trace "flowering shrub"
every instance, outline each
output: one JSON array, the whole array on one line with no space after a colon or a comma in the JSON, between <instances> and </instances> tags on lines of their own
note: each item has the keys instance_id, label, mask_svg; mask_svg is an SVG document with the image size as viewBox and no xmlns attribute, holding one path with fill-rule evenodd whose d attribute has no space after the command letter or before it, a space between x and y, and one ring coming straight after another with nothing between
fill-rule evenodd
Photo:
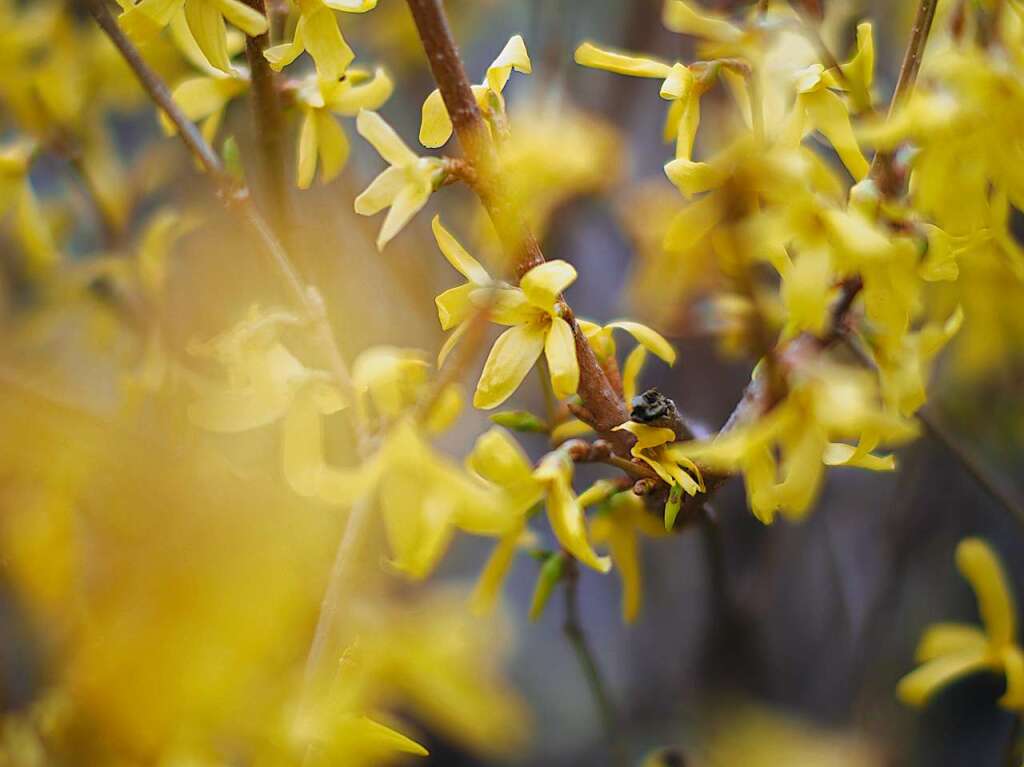
<instances>
[{"instance_id":1,"label":"flowering shrub","mask_svg":"<svg viewBox=\"0 0 1024 767\"><path fill-rule=\"evenodd\" d=\"M617 75L653 80L647 107L664 118L660 137L645 137L663 162L664 179L626 190L625 147L614 126L562 101L525 35L513 34L471 85L441 0L406 0L418 44L377 0L86 0L0 0L2 134L0 176L7 318L0 384L6 444L0 454L1 543L11 584L39 636L47 671L25 706L12 705L2 735L4 764L386 764L424 755L438 738L487 759L526 755L530 715L503 673L515 611L494 615L516 560L537 562L528 618L539 620L562 591L566 630L610 738L605 758L623 765L647 746L625 732L581 621L578 591L584 572L619 579L623 622L665 609L645 596L642 541L703 535L721 563L722 525L710 504L729 477L741 478L749 511L761 524L808 519L833 468L899 472L899 448L940 429L925 404L941 353L961 378L975 381L1021 358L1024 254L1013 233L1014 212L1024 208L1024 4L920 0L891 98L876 76L876 32L895 40L903 27L884 14L839 34L846 4L805 0L716 3L664 0L660 20L686 53L670 59L576 39L578 80L605 89ZM1018 713L1024 705L1024 669L1009 578L989 545L973 537L959 544L955 560L977 594L984 629L943 623L928 630L898 696L920 706L960 676L992 670L1006 681L1000 705ZM637 257L623 286L636 314L585 319L574 310L595 260L548 258L543 251L573 198L610 195ZM872 744L744 705L737 716L710 719L700 747L740 764L882 764ZM751 378L727 423L712 431L688 418L688 403L646 386L645 376L701 378L702 371L676 350L681 327L697 327L729 357L753 360ZM469 590L438 584L449 550L466 536L487 539L492 552ZM443 342L423 319L441 256L451 267L433 298ZM389 119L392 100L415 102L419 133ZM646 764L681 764L682 751L652 751ZM411 72L420 45L434 85ZM453 3L452 20L494 11ZM405 276L380 278L397 250ZM543 409L524 391L539 384Z\"/></svg>"}]
</instances>

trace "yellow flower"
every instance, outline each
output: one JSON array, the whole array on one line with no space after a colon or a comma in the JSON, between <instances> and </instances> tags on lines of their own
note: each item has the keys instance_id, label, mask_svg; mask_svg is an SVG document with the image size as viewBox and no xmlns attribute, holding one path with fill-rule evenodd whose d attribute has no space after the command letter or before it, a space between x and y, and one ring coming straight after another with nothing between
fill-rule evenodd
<instances>
[{"instance_id":1,"label":"yellow flower","mask_svg":"<svg viewBox=\"0 0 1024 767\"><path fill-rule=\"evenodd\" d=\"M599 48L590 43L584 43L576 49L574 56L578 64L626 75L659 79L663 81L660 91L661 97L671 102L664 129L665 140L676 140L676 153L675 168L685 165L693 165L695 171L702 165L691 161L694 144L700 121L700 99L710 86L713 76L721 68L716 64L710 73L697 77L691 69L680 63L670 64L654 59Z\"/></svg>"},{"instance_id":2,"label":"yellow flower","mask_svg":"<svg viewBox=\"0 0 1024 767\"><path fill-rule=\"evenodd\" d=\"M257 36L267 31L268 26L266 17L240 0L142 0L122 13L119 22L127 28L145 34L148 29L166 27L179 12L183 10L187 24L196 42L209 64L219 70L230 73L232 69L228 45L226 20L250 36Z\"/></svg>"},{"instance_id":3,"label":"yellow flower","mask_svg":"<svg viewBox=\"0 0 1024 767\"><path fill-rule=\"evenodd\" d=\"M377 240L378 249L382 249L424 205L444 173L442 160L434 157L419 157L413 153L394 131L377 113L363 109L359 111L357 119L357 131L369 142L388 163L390 167L379 175L355 200L355 211L362 215L372 215L387 207L390 209Z\"/></svg>"},{"instance_id":4,"label":"yellow flower","mask_svg":"<svg viewBox=\"0 0 1024 767\"><path fill-rule=\"evenodd\" d=\"M831 90L822 65L814 64L797 73L795 86L797 93L796 101L787 124L784 128L781 140L784 144L795 145L800 143L806 135L814 131L821 133L830 143L854 178L859 181L867 174L868 166L853 131L847 106L839 96Z\"/></svg>"},{"instance_id":5,"label":"yellow flower","mask_svg":"<svg viewBox=\"0 0 1024 767\"><path fill-rule=\"evenodd\" d=\"M681 0L667 0L664 6L662 20L665 27L676 33L699 37L706 40L723 43L735 43L742 39L744 34L743 30L728 20L725 15L703 9L699 12L693 8L694 3Z\"/></svg>"},{"instance_id":6,"label":"yellow flower","mask_svg":"<svg viewBox=\"0 0 1024 767\"><path fill-rule=\"evenodd\" d=\"M474 397L474 406L483 409L493 409L502 403L515 391L543 353L549 367L552 387L557 397L564 398L576 392L579 380L579 371L573 329L562 316L563 306L559 295L577 278L576 270L565 261L555 260L534 267L521 278L519 288L487 289L483 292L496 294L497 298L491 317L496 323L512 326L498 337L485 363Z\"/></svg>"},{"instance_id":7,"label":"yellow flower","mask_svg":"<svg viewBox=\"0 0 1024 767\"><path fill-rule=\"evenodd\" d=\"M676 434L669 428L654 427L632 421L628 421L615 429L631 432L637 439L631 450L633 457L641 460L653 469L661 479L671 486L678 485L691 496L705 489L700 470L694 462L684 455L671 452L668 447L677 440Z\"/></svg>"},{"instance_id":8,"label":"yellow flower","mask_svg":"<svg viewBox=\"0 0 1024 767\"><path fill-rule=\"evenodd\" d=\"M35 142L22 140L0 147L0 218L12 211L15 237L25 252L30 270L39 274L53 266L58 257L49 227L29 179L30 165L36 150Z\"/></svg>"},{"instance_id":9,"label":"yellow flower","mask_svg":"<svg viewBox=\"0 0 1024 767\"><path fill-rule=\"evenodd\" d=\"M338 175L347 161L349 150L348 137L332 115L355 116L362 109L377 109L390 97L393 87L392 79L380 67L372 74L363 70L349 70L341 81L328 81L315 78L307 79L297 91L296 100L303 114L303 118L298 147L297 170L297 186L305 189L312 185L319 159L322 183L327 183Z\"/></svg>"},{"instance_id":10,"label":"yellow flower","mask_svg":"<svg viewBox=\"0 0 1024 767\"><path fill-rule=\"evenodd\" d=\"M608 559L597 556L587 539L582 506L572 490L573 464L564 453L557 451L546 455L536 469L532 468L526 455L506 430L495 427L479 437L466 460L467 468L501 490L507 514L514 522L498 544L483 571L473 597L474 609L482 613L492 608L517 550L528 537L526 523L530 510L541 501L546 501L548 520L559 543L581 563L605 573L612 566Z\"/></svg>"},{"instance_id":11,"label":"yellow flower","mask_svg":"<svg viewBox=\"0 0 1024 767\"><path fill-rule=\"evenodd\" d=\"M897 444L915 435L914 425L882 409L873 376L867 371L820 363L790 375L788 396L767 414L750 425L738 427L713 439L678 444L666 450L671 458L691 458L709 470L725 473L742 471L751 510L765 524L772 523L777 510L797 520L804 516L814 500L823 475L823 465L847 465L879 471L893 470L893 457L880 457L870 453L881 443ZM839 440L857 440L855 448Z\"/></svg>"},{"instance_id":12,"label":"yellow flower","mask_svg":"<svg viewBox=\"0 0 1024 767\"><path fill-rule=\"evenodd\" d=\"M210 75L193 77L180 83L172 91L172 97L190 121L201 121L201 132L208 143L213 143L227 107L230 101L246 92L249 86L248 76L235 72L226 74L214 69ZM169 135L174 135L177 130L173 122L161 110L159 117L163 129Z\"/></svg>"},{"instance_id":13,"label":"yellow flower","mask_svg":"<svg viewBox=\"0 0 1024 767\"><path fill-rule=\"evenodd\" d=\"M467 280L465 284L446 290L434 298L442 330L454 330L443 346L438 357L438 366L440 367L464 330L464 324L474 310L472 298L474 292L495 285L485 268L472 256L465 249L441 223L439 215L432 219L432 228L438 247L449 263Z\"/></svg>"},{"instance_id":14,"label":"yellow flower","mask_svg":"<svg viewBox=\"0 0 1024 767\"><path fill-rule=\"evenodd\" d=\"M956 562L959 570L972 586L976 596L984 630L968 624L942 623L931 626L923 636L917 650L917 660L923 665L903 678L897 687L900 698L909 705L920 706L940 690L961 677L983 670L1002 672L1006 678L1006 690L999 703L1005 708L1019 711L1024 710L1024 654L1016 639L1016 608L1005 573L996 554L988 544L976 537L962 540L956 551Z\"/></svg>"},{"instance_id":15,"label":"yellow flower","mask_svg":"<svg viewBox=\"0 0 1024 767\"><path fill-rule=\"evenodd\" d=\"M376 6L377 0L295 0L300 14L291 43L278 44L265 50L264 55L274 70L279 71L294 61L304 52L308 52L315 62L318 79L335 82L345 75L348 66L354 58L354 54L341 34L334 12L362 13L371 10Z\"/></svg>"},{"instance_id":16,"label":"yellow flower","mask_svg":"<svg viewBox=\"0 0 1024 767\"><path fill-rule=\"evenodd\" d=\"M490 119L494 114L504 115L505 104L502 92L513 70L526 74L532 73L531 64L523 38L519 35L512 36L501 52L488 68L483 85L472 85L473 94L484 116ZM421 125L419 139L423 146L431 148L442 147L449 139L453 130L451 120L439 90L435 89L427 98L423 104Z\"/></svg>"},{"instance_id":17,"label":"yellow flower","mask_svg":"<svg viewBox=\"0 0 1024 767\"><path fill-rule=\"evenodd\" d=\"M663 537L668 534L661 523L645 509L643 500L631 492L611 493L611 483L599 482L579 496L580 503L584 508L596 503L603 503L590 518L589 529L594 544L606 544L614 566L622 583L622 618L627 623L632 623L637 617L642 599L642 572L639 560L638 531L650 537Z\"/></svg>"}]
</instances>

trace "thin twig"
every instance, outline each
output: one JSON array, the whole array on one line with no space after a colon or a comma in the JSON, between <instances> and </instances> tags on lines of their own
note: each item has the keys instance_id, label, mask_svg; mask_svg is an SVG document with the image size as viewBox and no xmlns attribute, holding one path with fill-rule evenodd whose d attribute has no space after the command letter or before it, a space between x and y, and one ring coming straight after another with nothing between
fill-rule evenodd
<instances>
[{"instance_id":1,"label":"thin twig","mask_svg":"<svg viewBox=\"0 0 1024 767\"><path fill-rule=\"evenodd\" d=\"M594 656L581 623L578 602L578 588L579 572L575 560L568 556L566 560L565 587L565 612L563 626L563 631L576 656L602 721L612 754L613 763L621 767L628 765L626 750L621 739L617 712L609 693L607 685Z\"/></svg>"},{"instance_id":2,"label":"thin twig","mask_svg":"<svg viewBox=\"0 0 1024 767\"><path fill-rule=\"evenodd\" d=\"M1024 523L1024 505L1008 491L1000 481L996 479L971 450L962 444L962 441L949 431L941 419L925 407L917 413L918 420L923 424L928 435L946 449L985 493L1019 521Z\"/></svg>"}]
</instances>

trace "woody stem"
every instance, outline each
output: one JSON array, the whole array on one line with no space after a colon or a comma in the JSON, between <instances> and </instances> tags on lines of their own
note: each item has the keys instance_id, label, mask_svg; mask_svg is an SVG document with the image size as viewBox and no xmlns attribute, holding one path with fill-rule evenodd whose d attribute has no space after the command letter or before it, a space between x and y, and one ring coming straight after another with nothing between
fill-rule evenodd
<instances>
[{"instance_id":1,"label":"woody stem","mask_svg":"<svg viewBox=\"0 0 1024 767\"><path fill-rule=\"evenodd\" d=\"M545 261L540 246L502 182L497 153L488 128L481 114L450 30L441 0L407 0L434 78L446 107L465 159L474 168L476 181L473 187L498 232L508 259L519 277ZM608 380L567 304L564 318L572 326L580 370L579 393L589 413L593 416L595 429L605 435L628 418L625 405ZM615 438L621 449L622 439Z\"/></svg>"}]
</instances>

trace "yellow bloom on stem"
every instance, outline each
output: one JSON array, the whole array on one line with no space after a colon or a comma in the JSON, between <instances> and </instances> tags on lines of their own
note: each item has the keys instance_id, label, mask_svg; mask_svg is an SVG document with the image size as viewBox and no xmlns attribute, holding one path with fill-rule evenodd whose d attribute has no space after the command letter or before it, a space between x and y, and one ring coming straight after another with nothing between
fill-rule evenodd
<instances>
[{"instance_id":1,"label":"yellow bloom on stem","mask_svg":"<svg viewBox=\"0 0 1024 767\"><path fill-rule=\"evenodd\" d=\"M565 261L555 260L538 265L524 275L518 288L484 289L484 301L489 294L496 294L497 300L492 312L492 319L500 324L513 326L498 337L485 363L474 397L474 406L483 409L493 409L502 403L515 391L543 353L549 366L551 383L556 397L563 398L575 393L579 382L579 369L572 326L562 317L564 306L559 295L577 278L576 270Z\"/></svg>"},{"instance_id":2,"label":"yellow bloom on stem","mask_svg":"<svg viewBox=\"0 0 1024 767\"><path fill-rule=\"evenodd\" d=\"M600 481L579 496L580 503L584 508L597 504L601 504L591 516L589 523L590 535L595 544L606 544L623 589L621 606L623 622L632 623L638 615L642 599L642 571L640 566L638 532L651 537L663 537L668 534L656 518L648 512L642 499L631 492L615 492L612 483Z\"/></svg>"},{"instance_id":3,"label":"yellow bloom on stem","mask_svg":"<svg viewBox=\"0 0 1024 767\"><path fill-rule=\"evenodd\" d=\"M291 42L273 46L265 50L264 54L272 69L279 71L296 60L304 52L308 52L315 62L318 79L335 83L342 78L355 56L342 35L334 11L361 13L374 9L377 0L295 0L300 15Z\"/></svg>"},{"instance_id":4,"label":"yellow bloom on stem","mask_svg":"<svg viewBox=\"0 0 1024 767\"><path fill-rule=\"evenodd\" d=\"M516 551L528 537L526 524L530 509L545 500L549 523L559 543L580 562L602 572L607 572L611 565L610 561L596 554L587 539L582 506L572 490L573 463L562 451L556 451L545 456L534 470L526 455L506 430L495 427L479 437L466 460L467 467L474 473L501 490L508 516L515 521L496 547L481 576L473 597L474 609L481 612L491 609L510 568Z\"/></svg>"},{"instance_id":5,"label":"yellow bloom on stem","mask_svg":"<svg viewBox=\"0 0 1024 767\"><path fill-rule=\"evenodd\" d=\"M378 109L390 96L393 89L393 82L383 69L378 68L372 75L364 70L350 69L342 80L328 81L313 77L306 80L296 93L296 100L303 114L298 146L297 167L297 186L301 189L309 188L313 182L319 161L322 183L328 183L340 173L348 159L349 145L347 136L333 115L354 117L363 109Z\"/></svg>"},{"instance_id":6,"label":"yellow bloom on stem","mask_svg":"<svg viewBox=\"0 0 1024 767\"><path fill-rule=\"evenodd\" d=\"M489 120L496 114L505 115L505 103L502 94L513 70L530 75L532 67L523 38L519 35L512 36L501 52L488 68L483 84L472 86L473 94L484 116ZM423 103L419 140L424 147L435 148L443 146L451 136L453 127L440 91L435 88Z\"/></svg>"},{"instance_id":7,"label":"yellow bloom on stem","mask_svg":"<svg viewBox=\"0 0 1024 767\"><path fill-rule=\"evenodd\" d=\"M420 210L443 177L443 160L433 157L417 157L377 113L363 109L359 111L357 118L357 130L391 166L380 174L355 200L355 211L362 215L373 215L387 207L390 209L377 240L377 249L382 249L408 222Z\"/></svg>"},{"instance_id":8,"label":"yellow bloom on stem","mask_svg":"<svg viewBox=\"0 0 1024 767\"><path fill-rule=\"evenodd\" d=\"M921 706L940 690L958 679L975 672L984 670L1000 672L1006 677L1006 690L999 702L1005 708L1018 711L1024 710L1024 654L1016 638L1016 607L1005 572L997 555L987 543L975 537L961 541L956 550L956 566L971 585L977 598L983 629L968 624L942 623L928 627L917 649L917 660L923 665L903 678L898 685L898 695L908 705Z\"/></svg>"},{"instance_id":9,"label":"yellow bloom on stem","mask_svg":"<svg viewBox=\"0 0 1024 767\"><path fill-rule=\"evenodd\" d=\"M797 93L796 101L781 138L784 144L797 145L811 132L817 131L827 139L851 174L858 181L868 173L868 163L863 154L853 130L847 105L829 86L829 81L822 65L814 64L797 73L795 86Z\"/></svg>"},{"instance_id":10,"label":"yellow bloom on stem","mask_svg":"<svg viewBox=\"0 0 1024 767\"><path fill-rule=\"evenodd\" d=\"M824 465L847 465L879 471L892 470L895 464L892 456L878 457L871 452L881 443L898 444L917 434L913 425L882 408L876 383L870 372L822 363L791 374L786 398L754 423L739 427L712 439L681 443L667 449L669 456L675 458L687 457L698 462L708 470L725 473L742 472L751 510L765 524L771 523L777 510L796 520L806 514L815 498L822 479ZM857 440L857 447L846 444L844 440Z\"/></svg>"},{"instance_id":11,"label":"yellow bloom on stem","mask_svg":"<svg viewBox=\"0 0 1024 767\"><path fill-rule=\"evenodd\" d=\"M159 29L167 26L179 11L183 10L186 22L199 48L211 66L229 74L232 70L229 53L226 20L250 36L257 36L267 31L268 26L266 17L240 0L142 0L121 14L120 23L128 30L141 35L147 34L154 28Z\"/></svg>"},{"instance_id":12,"label":"yellow bloom on stem","mask_svg":"<svg viewBox=\"0 0 1024 767\"><path fill-rule=\"evenodd\" d=\"M664 509L664 525L666 530L672 530L678 510L682 492L692 496L705 490L704 480L698 467L688 456L670 451L670 445L676 441L677 437L673 429L650 426L632 421L628 421L615 429L631 432L637 439L631 449L631 454L651 467L661 479L669 485L670 489L669 497Z\"/></svg>"},{"instance_id":13,"label":"yellow bloom on stem","mask_svg":"<svg viewBox=\"0 0 1024 767\"><path fill-rule=\"evenodd\" d=\"M230 101L246 92L249 86L249 77L237 72L223 73L218 70L212 70L211 74L187 79L175 86L171 96L189 120L201 123L200 128L203 136L209 144L214 142L226 109ZM178 131L173 122L161 110L159 117L161 125L167 135L173 135Z\"/></svg>"}]
</instances>

